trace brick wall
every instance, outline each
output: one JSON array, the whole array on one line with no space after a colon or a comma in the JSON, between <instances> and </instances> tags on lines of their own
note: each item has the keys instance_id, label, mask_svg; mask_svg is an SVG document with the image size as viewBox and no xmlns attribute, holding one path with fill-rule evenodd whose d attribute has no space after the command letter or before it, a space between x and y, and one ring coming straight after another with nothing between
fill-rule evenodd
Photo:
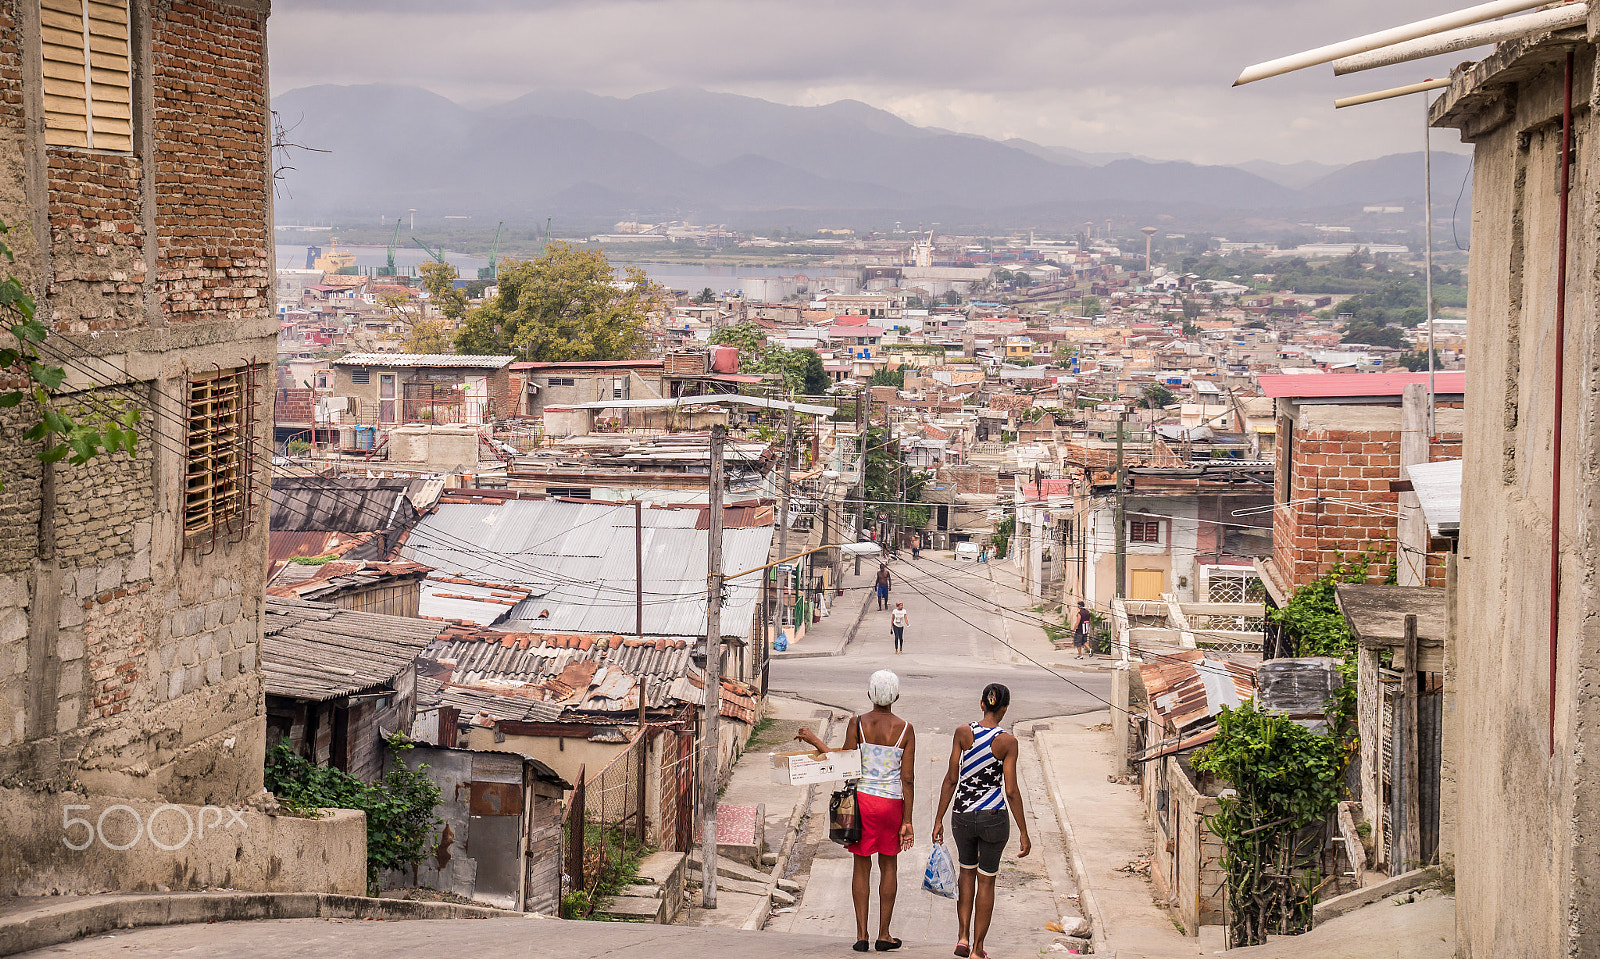
<instances>
[{"instance_id":1,"label":"brick wall","mask_svg":"<svg viewBox=\"0 0 1600 959\"><path fill-rule=\"evenodd\" d=\"M313 390L304 388L288 388L276 390L272 416L275 422L295 424L308 423L312 422Z\"/></svg>"},{"instance_id":2,"label":"brick wall","mask_svg":"<svg viewBox=\"0 0 1600 959\"><path fill-rule=\"evenodd\" d=\"M157 213L158 241L157 267L164 312L171 321L235 321L268 304L272 281L263 173L267 159L264 90L261 82L265 55L264 16L223 2L152 4L155 159L153 163L154 186L162 201Z\"/></svg>"},{"instance_id":3,"label":"brick wall","mask_svg":"<svg viewBox=\"0 0 1600 959\"><path fill-rule=\"evenodd\" d=\"M1374 554L1373 578L1383 578L1394 561L1398 494L1390 491L1390 484L1400 479L1400 430L1303 429L1297 426L1292 431L1292 443L1278 445L1276 467L1281 477L1287 471L1290 481L1286 496L1280 492L1273 520L1274 563L1292 587L1302 585L1329 571L1343 559L1365 552ZM1430 461L1460 457L1461 435L1442 433L1429 449ZM1427 557L1427 585L1444 586L1444 558L1442 554Z\"/></svg>"},{"instance_id":4,"label":"brick wall","mask_svg":"<svg viewBox=\"0 0 1600 959\"><path fill-rule=\"evenodd\" d=\"M124 329L144 325L141 295L146 273L143 251L145 233L141 212L141 162L134 156L51 148L48 153L50 243L54 267L49 290L50 320L58 332L85 333Z\"/></svg>"}]
</instances>

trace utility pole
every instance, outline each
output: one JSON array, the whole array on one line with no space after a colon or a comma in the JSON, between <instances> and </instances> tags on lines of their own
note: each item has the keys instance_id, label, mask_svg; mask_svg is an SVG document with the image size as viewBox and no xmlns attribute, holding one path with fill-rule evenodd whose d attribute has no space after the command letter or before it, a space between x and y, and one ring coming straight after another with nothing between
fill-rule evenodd
<instances>
[{"instance_id":1,"label":"utility pole","mask_svg":"<svg viewBox=\"0 0 1600 959\"><path fill-rule=\"evenodd\" d=\"M1118 411L1116 446L1115 542L1116 559L1115 572L1115 595L1119 598L1126 598L1126 560L1127 556L1125 496L1126 475L1124 461L1124 445L1125 411Z\"/></svg>"},{"instance_id":2,"label":"utility pole","mask_svg":"<svg viewBox=\"0 0 1600 959\"><path fill-rule=\"evenodd\" d=\"M788 537L790 518L791 496L790 492L793 451L794 421L794 399L792 391L789 395L789 406L786 423L785 454L781 478L781 507L779 533L779 558L789 556ZM782 609L784 592L780 586L779 595L779 605Z\"/></svg>"},{"instance_id":3,"label":"utility pole","mask_svg":"<svg viewBox=\"0 0 1600 959\"><path fill-rule=\"evenodd\" d=\"M643 603L643 592L642 588L643 576L642 541L642 501L634 501L636 580L636 636L642 637Z\"/></svg>"},{"instance_id":4,"label":"utility pole","mask_svg":"<svg viewBox=\"0 0 1600 959\"><path fill-rule=\"evenodd\" d=\"M720 751L718 737L720 714L721 668L720 608L723 582L722 545L725 425L714 425L710 437L710 470L708 532L708 575L705 686L702 726L701 778L702 868L702 908L717 908L717 828L716 811L720 769Z\"/></svg>"},{"instance_id":5,"label":"utility pole","mask_svg":"<svg viewBox=\"0 0 1600 959\"><path fill-rule=\"evenodd\" d=\"M864 526L867 457L867 428L870 424L870 410L864 406L864 399L868 395L865 387L858 388L856 407L857 421L858 471L858 480L856 488L856 533L858 540Z\"/></svg>"}]
</instances>

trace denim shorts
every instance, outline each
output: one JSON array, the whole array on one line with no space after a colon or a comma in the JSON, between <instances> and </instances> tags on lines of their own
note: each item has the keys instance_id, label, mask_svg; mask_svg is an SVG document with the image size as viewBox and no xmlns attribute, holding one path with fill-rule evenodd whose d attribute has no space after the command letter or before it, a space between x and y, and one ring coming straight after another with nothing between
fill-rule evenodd
<instances>
[{"instance_id":1,"label":"denim shorts","mask_svg":"<svg viewBox=\"0 0 1600 959\"><path fill-rule=\"evenodd\" d=\"M976 868L981 875L992 876L997 875L1004 849L1009 837L1010 823L1008 811L1003 809L953 813L952 834L957 848L960 866L964 869Z\"/></svg>"}]
</instances>

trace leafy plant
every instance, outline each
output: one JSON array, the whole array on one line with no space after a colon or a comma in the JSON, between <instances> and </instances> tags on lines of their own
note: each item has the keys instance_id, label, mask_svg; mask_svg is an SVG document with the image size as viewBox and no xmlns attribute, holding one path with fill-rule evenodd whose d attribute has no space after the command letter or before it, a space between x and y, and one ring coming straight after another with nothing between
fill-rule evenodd
<instances>
[{"instance_id":1,"label":"leafy plant","mask_svg":"<svg viewBox=\"0 0 1600 959\"><path fill-rule=\"evenodd\" d=\"M51 394L65 383L65 369L45 362L38 349L50 334L48 328L38 319L35 301L15 276L7 274L0 282L0 320L14 340L15 346L0 346L0 409L19 407L27 399L38 409L38 418L23 435L26 440L43 444L36 457L43 463L54 463L66 459L73 465L82 465L99 455L122 451L135 456L141 410L123 401L99 401L100 413L80 406L69 411L59 408ZM0 239L0 254L8 264L15 262L15 254L6 242ZM0 236L10 233L12 228L0 220Z\"/></svg>"},{"instance_id":2,"label":"leafy plant","mask_svg":"<svg viewBox=\"0 0 1600 959\"><path fill-rule=\"evenodd\" d=\"M1224 843L1229 948L1261 943L1270 934L1296 934L1310 928L1319 874L1316 862L1322 839L1321 825L1336 807L1346 756L1345 743L1336 735L1319 734L1283 716L1258 711L1251 700L1235 708L1224 707L1219 716L1217 737L1196 755L1193 768L1228 781L1236 792L1219 800L1220 812L1210 820L1210 828Z\"/></svg>"},{"instance_id":3,"label":"leafy plant","mask_svg":"<svg viewBox=\"0 0 1600 959\"><path fill-rule=\"evenodd\" d=\"M424 859L433 829L443 821L435 814L442 797L439 788L426 774L426 763L413 770L397 756L397 766L379 781L370 784L333 767L315 765L294 751L284 740L267 751L264 784L291 813L315 817L324 808L360 809L366 813L368 892L376 894L378 877L385 869L406 870ZM398 733L386 741L388 748L399 754L412 746Z\"/></svg>"},{"instance_id":4,"label":"leafy plant","mask_svg":"<svg viewBox=\"0 0 1600 959\"><path fill-rule=\"evenodd\" d=\"M1319 734L1282 716L1257 711L1252 701L1220 713L1216 738L1195 755L1194 768L1229 782L1236 794L1220 799L1221 812L1211 820L1210 828L1224 843L1229 947L1263 943L1267 934L1294 934L1309 929L1319 876L1316 864L1323 822L1331 815L1341 795L1343 775L1355 746L1353 731L1356 693L1356 647L1347 624L1335 603L1335 589L1342 582L1366 582L1374 556L1364 552L1298 589L1285 605L1267 613L1297 655L1339 658L1343 684L1329 704L1330 732Z\"/></svg>"}]
</instances>

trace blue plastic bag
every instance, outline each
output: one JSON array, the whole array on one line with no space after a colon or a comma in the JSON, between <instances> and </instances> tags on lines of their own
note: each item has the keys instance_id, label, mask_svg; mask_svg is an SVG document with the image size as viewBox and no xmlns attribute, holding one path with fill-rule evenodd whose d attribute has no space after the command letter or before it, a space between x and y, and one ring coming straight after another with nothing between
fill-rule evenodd
<instances>
[{"instance_id":1,"label":"blue plastic bag","mask_svg":"<svg viewBox=\"0 0 1600 959\"><path fill-rule=\"evenodd\" d=\"M951 857L943 843L935 843L932 848L927 865L922 887L933 894L953 899L957 897L957 872Z\"/></svg>"},{"instance_id":2,"label":"blue plastic bag","mask_svg":"<svg viewBox=\"0 0 1600 959\"><path fill-rule=\"evenodd\" d=\"M787 650L789 643L786 633L781 631L773 643L773 649L777 652L784 652Z\"/></svg>"}]
</instances>

